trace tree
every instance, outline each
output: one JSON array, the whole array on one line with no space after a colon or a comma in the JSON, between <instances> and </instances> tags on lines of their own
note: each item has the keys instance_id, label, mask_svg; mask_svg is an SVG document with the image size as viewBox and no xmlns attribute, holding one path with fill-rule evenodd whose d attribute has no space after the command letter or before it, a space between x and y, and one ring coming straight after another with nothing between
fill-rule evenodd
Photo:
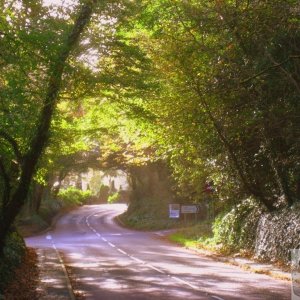
<instances>
[{"instance_id":1,"label":"tree","mask_svg":"<svg viewBox=\"0 0 300 300\"><path fill-rule=\"evenodd\" d=\"M14 138L3 130L1 132L1 137L10 147L14 155L14 160L17 167L18 178L14 178L8 173L7 169L11 162L4 159L8 157L1 157L1 163L0 167L1 171L3 190L4 190L2 202L0 224L0 248L1 254L5 243L5 239L8 234L11 227L25 200L28 193L30 184L35 171L36 166L41 155L47 143L48 139L51 122L56 105L62 82L62 77L64 73L66 62L70 56L71 52L77 44L81 34L89 22L95 5L96 1L87 1L82 4L75 22L65 40L61 45L56 57L54 56L49 62L48 74L46 78L48 82L46 91L40 100L42 104L38 117L36 129L24 152L20 148L20 146Z\"/></svg>"},{"instance_id":2,"label":"tree","mask_svg":"<svg viewBox=\"0 0 300 300\"><path fill-rule=\"evenodd\" d=\"M296 42L299 32L298 3L294 1L282 1L262 3L258 1L190 1L189 3L180 1L141 1L140 12L130 17L120 30L121 36L131 48L137 47L150 60L151 72L156 77L157 89L148 94L144 92L141 106L155 116L157 145L161 152L167 153L179 182L186 184L186 190L202 190L196 186L208 176L220 183L216 190L227 190L228 198L253 196L270 211L285 205L292 205L298 199L297 192L299 170L296 162L299 157L299 140L297 136L299 101L295 101L299 96L298 80L299 74L299 47Z\"/></svg>"}]
</instances>

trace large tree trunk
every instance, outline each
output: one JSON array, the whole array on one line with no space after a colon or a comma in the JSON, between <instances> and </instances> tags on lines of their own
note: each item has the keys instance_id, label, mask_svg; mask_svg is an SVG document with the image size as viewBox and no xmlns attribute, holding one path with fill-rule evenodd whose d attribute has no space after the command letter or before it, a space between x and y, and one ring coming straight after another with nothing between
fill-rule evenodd
<instances>
[{"instance_id":1,"label":"large tree trunk","mask_svg":"<svg viewBox=\"0 0 300 300\"><path fill-rule=\"evenodd\" d=\"M167 205L173 201L174 201L174 194L172 191L172 187L173 183L171 179L171 175L168 168L164 162L156 162L141 166L137 166L131 167L129 171L130 175L130 183L132 191L130 196L130 200L128 210L129 214L130 213L143 208L145 200L155 202L160 205L162 211L167 211Z\"/></svg>"},{"instance_id":2,"label":"large tree trunk","mask_svg":"<svg viewBox=\"0 0 300 300\"><path fill-rule=\"evenodd\" d=\"M93 6L96 1L87 1L82 7L75 22L72 30L68 36L66 41L56 61L51 64L47 91L43 103L43 108L40 115L36 133L30 144L29 150L24 157L22 162L19 182L13 194L11 195L10 200L3 208L3 214L0 221L0 255L2 255L6 237L8 235L10 228L25 202L29 189L32 178L34 174L37 163L47 143L52 118L61 86L62 77L65 65L70 53L79 40L80 35L88 23L91 17Z\"/></svg>"},{"instance_id":3,"label":"large tree trunk","mask_svg":"<svg viewBox=\"0 0 300 300\"><path fill-rule=\"evenodd\" d=\"M38 213L41 203L42 199L44 194L45 186L38 183L35 183L33 187L33 189L30 204L30 212L35 214Z\"/></svg>"}]
</instances>

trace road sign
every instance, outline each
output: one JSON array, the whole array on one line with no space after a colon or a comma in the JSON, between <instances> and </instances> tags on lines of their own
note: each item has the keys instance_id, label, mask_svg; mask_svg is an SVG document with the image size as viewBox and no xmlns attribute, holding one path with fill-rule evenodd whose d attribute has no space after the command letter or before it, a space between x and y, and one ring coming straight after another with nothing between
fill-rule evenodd
<instances>
[{"instance_id":1,"label":"road sign","mask_svg":"<svg viewBox=\"0 0 300 300\"><path fill-rule=\"evenodd\" d=\"M179 218L180 216L180 204L169 204L169 218Z\"/></svg>"},{"instance_id":2,"label":"road sign","mask_svg":"<svg viewBox=\"0 0 300 300\"><path fill-rule=\"evenodd\" d=\"M181 213L185 214L190 213L197 213L198 211L197 205L182 205L181 208Z\"/></svg>"}]
</instances>

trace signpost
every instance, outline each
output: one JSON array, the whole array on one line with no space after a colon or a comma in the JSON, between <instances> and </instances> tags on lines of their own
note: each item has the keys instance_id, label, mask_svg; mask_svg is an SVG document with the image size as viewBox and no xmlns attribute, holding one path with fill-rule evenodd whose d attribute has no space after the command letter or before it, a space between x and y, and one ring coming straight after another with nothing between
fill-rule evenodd
<instances>
[{"instance_id":1,"label":"signpost","mask_svg":"<svg viewBox=\"0 0 300 300\"><path fill-rule=\"evenodd\" d=\"M169 218L180 218L180 204L169 204Z\"/></svg>"},{"instance_id":2,"label":"signpost","mask_svg":"<svg viewBox=\"0 0 300 300\"><path fill-rule=\"evenodd\" d=\"M196 205L181 205L181 213L184 214L184 220L186 223L186 217L187 219L186 215L189 214L195 214L195 220L197 220L198 206Z\"/></svg>"},{"instance_id":3,"label":"signpost","mask_svg":"<svg viewBox=\"0 0 300 300\"><path fill-rule=\"evenodd\" d=\"M173 204L169 204L169 218L179 219L181 214L183 214L185 223L187 219L187 214L194 214L195 216L195 220L197 220L197 214L199 213L200 207L199 205L195 204Z\"/></svg>"},{"instance_id":4,"label":"signpost","mask_svg":"<svg viewBox=\"0 0 300 300\"><path fill-rule=\"evenodd\" d=\"M198 212L197 205L182 205L181 208L181 213L185 214L190 213L196 213Z\"/></svg>"}]
</instances>

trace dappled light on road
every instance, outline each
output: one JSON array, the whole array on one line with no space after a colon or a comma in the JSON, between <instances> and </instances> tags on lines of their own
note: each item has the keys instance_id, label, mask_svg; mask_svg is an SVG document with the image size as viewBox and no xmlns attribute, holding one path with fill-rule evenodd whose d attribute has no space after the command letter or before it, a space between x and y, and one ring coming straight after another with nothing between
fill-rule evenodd
<instances>
[{"instance_id":1,"label":"dappled light on road","mask_svg":"<svg viewBox=\"0 0 300 300\"><path fill-rule=\"evenodd\" d=\"M126 209L125 205L100 205L98 206L85 206L62 217L57 223L56 228L45 236L33 237L26 240L28 244L42 249L47 253L53 244L58 250L72 280L76 281L76 292L80 293L86 299L101 299L105 300L124 299L146 299L187 299L191 300L212 299L260 300L289 299L289 286L284 282L272 279L266 275L250 273L242 270L237 267L214 261L210 258L197 255L193 252L157 238L157 232L150 232L134 231L121 227L114 222L114 217ZM59 283L49 281L44 283L53 285L53 288L60 288Z\"/></svg>"}]
</instances>

